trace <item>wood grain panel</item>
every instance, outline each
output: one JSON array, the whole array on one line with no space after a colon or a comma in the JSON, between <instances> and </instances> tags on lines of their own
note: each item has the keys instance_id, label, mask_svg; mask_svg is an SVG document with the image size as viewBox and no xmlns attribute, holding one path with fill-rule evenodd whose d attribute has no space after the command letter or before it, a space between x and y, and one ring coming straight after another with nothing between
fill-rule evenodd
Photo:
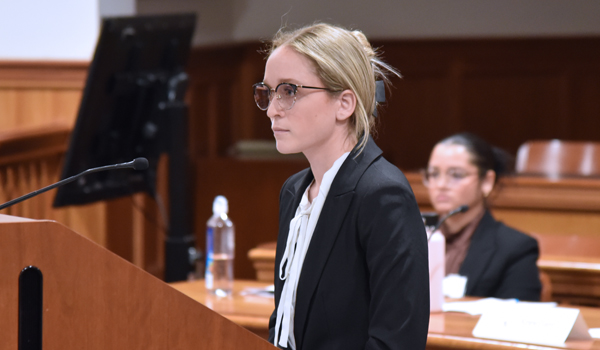
<instances>
[{"instance_id":1,"label":"wood grain panel","mask_svg":"<svg viewBox=\"0 0 600 350\"><path fill-rule=\"evenodd\" d=\"M17 348L18 292L17 284L19 273L25 266L34 265L42 271L44 288L43 295L43 349L192 349L270 349L274 347L253 334L178 292L168 285L85 238L54 222L20 220L0 215L0 246L4 248L0 257L0 263L3 267L0 277L1 312L0 325L4 333L0 340L0 347L4 349Z\"/></svg>"},{"instance_id":2,"label":"wood grain panel","mask_svg":"<svg viewBox=\"0 0 600 350\"><path fill-rule=\"evenodd\" d=\"M444 136L464 130L473 132L514 153L520 144L530 139L555 138L600 140L600 135L591 131L598 129L600 106L598 101L600 62L600 39L596 38L573 39L436 40L378 41L374 45L382 48L384 59L402 72L404 79L393 79L394 88L382 118L377 140L388 158L403 169L415 169L424 166L432 145ZM225 48L195 49L190 64L190 73L193 81L220 86L209 91L196 90L189 102L201 104L193 113L193 124L214 130L203 121L207 116L200 111L207 103L207 95L218 102L215 116L221 112L237 113L230 119L217 117L213 136L227 141L212 140L217 155L225 154L228 146L242 139L272 139L264 113L255 108L250 93L252 83L262 80L264 69L263 56L256 51L262 46L256 43L244 43ZM195 140L199 145L193 145L200 155L206 155L205 136ZM235 98L222 98L216 95L231 93L225 87L231 84L237 88ZM197 128L195 132L212 133Z\"/></svg>"},{"instance_id":3,"label":"wood grain panel","mask_svg":"<svg viewBox=\"0 0 600 350\"><path fill-rule=\"evenodd\" d=\"M84 62L40 61L0 61L0 116L0 129L25 126L37 126L46 124L52 121L61 121L72 125L76 116L87 73L88 63Z\"/></svg>"}]
</instances>

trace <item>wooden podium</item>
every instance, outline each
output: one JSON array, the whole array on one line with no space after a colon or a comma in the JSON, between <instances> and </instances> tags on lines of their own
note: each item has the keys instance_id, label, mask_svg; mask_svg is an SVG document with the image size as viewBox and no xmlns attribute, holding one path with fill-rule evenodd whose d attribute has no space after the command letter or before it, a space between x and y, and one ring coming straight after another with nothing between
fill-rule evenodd
<instances>
[{"instance_id":1,"label":"wooden podium","mask_svg":"<svg viewBox=\"0 0 600 350\"><path fill-rule=\"evenodd\" d=\"M275 349L272 345L254 334L230 321L130 263L57 222L32 220L4 215L0 215L0 327L3 335L0 339L0 349L17 349L19 328L19 275L23 268L32 265L38 268L43 275L42 344L44 349L263 349Z\"/></svg>"}]
</instances>

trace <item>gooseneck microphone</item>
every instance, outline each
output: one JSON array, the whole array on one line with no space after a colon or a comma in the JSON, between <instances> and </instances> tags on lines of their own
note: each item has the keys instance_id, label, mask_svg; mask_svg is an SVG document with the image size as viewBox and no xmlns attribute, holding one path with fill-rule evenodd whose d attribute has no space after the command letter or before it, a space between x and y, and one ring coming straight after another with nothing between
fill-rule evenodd
<instances>
[{"instance_id":1,"label":"gooseneck microphone","mask_svg":"<svg viewBox=\"0 0 600 350\"><path fill-rule=\"evenodd\" d=\"M0 205L0 210L8 207L47 191L71 182L83 176L88 174L102 171L129 168L136 170L144 170L148 168L149 164L147 158L140 157L128 162L104 166L88 169L78 174L62 180L53 184L25 195L12 200Z\"/></svg>"},{"instance_id":2,"label":"gooseneck microphone","mask_svg":"<svg viewBox=\"0 0 600 350\"><path fill-rule=\"evenodd\" d=\"M463 205L451 211L446 215L440 219L434 227L431 233L428 237L427 241L429 242L434 232L438 230L441 225L449 218L457 214L466 212L469 208L468 205Z\"/></svg>"},{"instance_id":3,"label":"gooseneck microphone","mask_svg":"<svg viewBox=\"0 0 600 350\"><path fill-rule=\"evenodd\" d=\"M457 214L466 212L469 208L469 206L467 205L463 205L451 211L440 220L438 222L435 226L433 232L437 231L442 224L449 218Z\"/></svg>"}]
</instances>

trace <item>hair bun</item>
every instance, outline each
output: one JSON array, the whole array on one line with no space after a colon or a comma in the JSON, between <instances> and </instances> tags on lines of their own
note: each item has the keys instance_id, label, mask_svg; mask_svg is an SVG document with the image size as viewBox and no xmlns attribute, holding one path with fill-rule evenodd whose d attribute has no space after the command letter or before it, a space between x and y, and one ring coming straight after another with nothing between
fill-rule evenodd
<instances>
[{"instance_id":1,"label":"hair bun","mask_svg":"<svg viewBox=\"0 0 600 350\"><path fill-rule=\"evenodd\" d=\"M498 177L506 176L513 172L514 164L514 157L510 154L504 150L496 146L492 146L492 151L494 159L494 169L493 169L496 173Z\"/></svg>"},{"instance_id":2,"label":"hair bun","mask_svg":"<svg viewBox=\"0 0 600 350\"><path fill-rule=\"evenodd\" d=\"M358 30L355 30L351 31L352 35L359 41L365 50L369 59L376 57L376 53L373 49L371 45L366 37L363 32L362 32Z\"/></svg>"}]
</instances>

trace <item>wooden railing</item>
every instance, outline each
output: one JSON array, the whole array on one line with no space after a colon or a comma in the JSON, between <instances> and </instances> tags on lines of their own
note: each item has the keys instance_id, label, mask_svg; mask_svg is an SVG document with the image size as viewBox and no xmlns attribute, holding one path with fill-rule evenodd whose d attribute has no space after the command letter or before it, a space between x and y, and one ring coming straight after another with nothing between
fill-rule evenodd
<instances>
[{"instance_id":1,"label":"wooden railing","mask_svg":"<svg viewBox=\"0 0 600 350\"><path fill-rule=\"evenodd\" d=\"M59 122L51 122L45 125L25 127L0 132L0 202L4 203L8 201L37 190L58 181L61 175L63 159L67 148L71 127L65 123ZM105 214L106 210L103 203L97 203L79 207L53 208L52 204L55 192L49 191L4 209L2 213L12 215L36 219L46 219L60 222L99 244L105 246L107 241L105 225Z\"/></svg>"},{"instance_id":2,"label":"wooden railing","mask_svg":"<svg viewBox=\"0 0 600 350\"><path fill-rule=\"evenodd\" d=\"M56 182L59 177L60 167L67 145L68 137L70 133L70 127L64 124L57 123L42 127L20 129L13 131L5 131L0 133L0 202L3 203ZM14 205L5 209L4 214L40 219L56 219L56 214L51 208L52 195L40 195L29 200Z\"/></svg>"}]
</instances>

